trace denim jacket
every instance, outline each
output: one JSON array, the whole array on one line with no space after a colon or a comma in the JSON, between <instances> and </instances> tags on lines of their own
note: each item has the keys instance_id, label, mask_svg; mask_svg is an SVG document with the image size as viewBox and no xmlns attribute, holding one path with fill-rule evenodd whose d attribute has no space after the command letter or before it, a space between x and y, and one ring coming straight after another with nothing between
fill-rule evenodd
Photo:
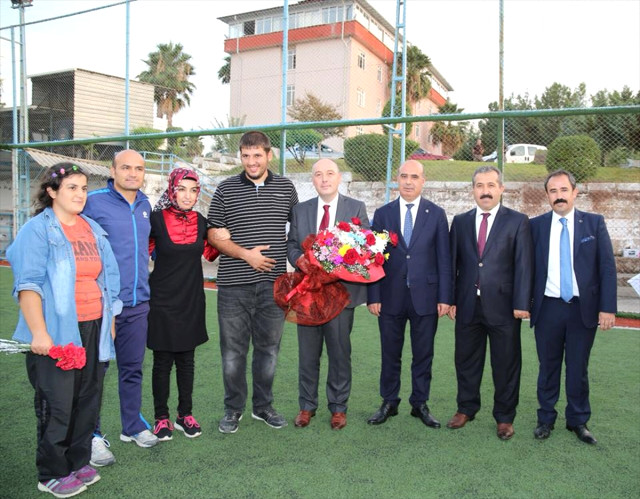
<instances>
[{"instance_id":1,"label":"denim jacket","mask_svg":"<svg viewBox=\"0 0 640 499\"><path fill-rule=\"evenodd\" d=\"M77 346L82 346L78 325L75 301L75 283L76 277L75 258L71 244L67 239L57 218L51 208L46 208L43 212L29 220L19 232L14 242L7 250L7 257L11 265L14 276L13 297L18 300L19 291L32 290L42 297L43 313L48 333L55 345L65 345L71 343ZM111 334L111 324L113 316L118 315L122 309L122 303L118 297L120 286L118 266L104 230L94 221L80 214L89 223L96 241L102 264L102 269L96 281L102 293L103 311L99 342L99 361L106 361L115 358L115 351ZM21 311L13 339L25 343L31 343L32 335Z\"/></svg>"}]
</instances>

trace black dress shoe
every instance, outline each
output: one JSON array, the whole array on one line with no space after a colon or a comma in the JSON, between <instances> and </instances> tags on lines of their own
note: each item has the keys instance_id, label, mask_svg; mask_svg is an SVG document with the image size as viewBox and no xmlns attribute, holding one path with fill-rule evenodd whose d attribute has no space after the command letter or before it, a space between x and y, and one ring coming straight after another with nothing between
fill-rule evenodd
<instances>
[{"instance_id":1,"label":"black dress shoe","mask_svg":"<svg viewBox=\"0 0 640 499\"><path fill-rule=\"evenodd\" d=\"M535 438L541 440L546 439L551 435L551 431L554 429L554 424L540 423L535 429L533 433Z\"/></svg>"},{"instance_id":2,"label":"black dress shoe","mask_svg":"<svg viewBox=\"0 0 640 499\"><path fill-rule=\"evenodd\" d=\"M440 422L433 417L429 410L428 405L424 404L420 406L413 406L411 412L411 416L419 418L427 426L433 428L440 428L441 426Z\"/></svg>"},{"instance_id":3,"label":"black dress shoe","mask_svg":"<svg viewBox=\"0 0 640 499\"><path fill-rule=\"evenodd\" d=\"M574 432L577 435L578 439L585 443L593 445L597 443L596 439L586 426L586 423L581 425L574 426L566 425L567 430Z\"/></svg>"},{"instance_id":4,"label":"black dress shoe","mask_svg":"<svg viewBox=\"0 0 640 499\"><path fill-rule=\"evenodd\" d=\"M397 415L398 411L397 406L393 405L389 403L383 403L379 409L367 420L367 423L371 425L377 425L382 424L387 421L389 417Z\"/></svg>"}]
</instances>

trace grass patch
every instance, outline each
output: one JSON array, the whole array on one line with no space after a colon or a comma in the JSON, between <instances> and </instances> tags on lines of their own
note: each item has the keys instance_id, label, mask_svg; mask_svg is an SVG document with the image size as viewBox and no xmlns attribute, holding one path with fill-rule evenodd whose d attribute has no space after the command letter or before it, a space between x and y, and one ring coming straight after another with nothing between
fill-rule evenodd
<instances>
[{"instance_id":1,"label":"grass patch","mask_svg":"<svg viewBox=\"0 0 640 499\"><path fill-rule=\"evenodd\" d=\"M523 364L520 406L515 423L516 436L504 443L495 436L495 423L491 416L492 387L490 370L485 372L482 396L485 405L475 420L462 430L429 429L408 414L410 348L405 344L400 414L379 427L368 427L366 420L380 404L378 389L380 357L377 321L361 306L356 311L353 345L353 386L346 429L332 432L322 382L320 390L320 409L308 428L298 429L291 424L297 411L297 344L295 326L286 324L275 383L275 407L286 415L290 426L277 431L251 418L247 410L236 435L222 435L216 429L223 410L223 393L215 305L217 293L207 291L209 342L198 349L193 411L203 428L203 436L193 440L177 434L174 439L147 450L120 442L117 385L114 365L107 374L102 418L118 463L101 471L102 481L92 486L86 497L116 498L201 497L370 497L374 496L495 498L562 497L571 498L634 497L640 496L640 362L640 336L637 331L615 329L598 333L590 363L591 398L594 415L590 427L599 441L596 447L586 446L564 428L564 389L558 407L561 414L550 439L541 443L531 436L535 426L537 361L532 331L526 322L522 330ZM0 396L3 498L41 497L36 490L35 449L35 417L33 411L33 391L27 380L23 355L0 356ZM430 408L443 423L455 412L456 383L453 362L453 323L447 319L441 321L436 340ZM9 339L16 321L16 307L10 297L11 270L0 267L0 337ZM150 381L152 356L145 359L143 411L151 419L153 409ZM177 406L176 385L172 385L171 408ZM326 379L326 362L324 358L321 379Z\"/></svg>"}]
</instances>

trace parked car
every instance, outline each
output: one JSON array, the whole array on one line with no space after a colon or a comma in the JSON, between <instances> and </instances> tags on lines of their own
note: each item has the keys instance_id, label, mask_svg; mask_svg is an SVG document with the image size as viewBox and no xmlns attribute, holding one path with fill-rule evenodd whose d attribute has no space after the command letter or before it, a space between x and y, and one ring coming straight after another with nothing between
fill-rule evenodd
<instances>
[{"instance_id":1,"label":"parked car","mask_svg":"<svg viewBox=\"0 0 640 499\"><path fill-rule=\"evenodd\" d=\"M505 157L506 163L533 163L537 150L547 150L546 146L531 144L514 144L507 147ZM497 162L497 151L495 151L489 155L483 157L483 161L488 162Z\"/></svg>"},{"instance_id":2,"label":"parked car","mask_svg":"<svg viewBox=\"0 0 640 499\"><path fill-rule=\"evenodd\" d=\"M421 148L419 148L410 155L409 159L418 160L451 160L451 158L447 156L434 154L427 151Z\"/></svg>"}]
</instances>

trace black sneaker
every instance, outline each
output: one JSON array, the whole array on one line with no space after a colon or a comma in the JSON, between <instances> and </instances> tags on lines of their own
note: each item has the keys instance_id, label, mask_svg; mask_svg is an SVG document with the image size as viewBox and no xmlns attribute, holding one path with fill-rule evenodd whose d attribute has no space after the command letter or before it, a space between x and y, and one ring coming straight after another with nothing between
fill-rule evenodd
<instances>
[{"instance_id":1,"label":"black sneaker","mask_svg":"<svg viewBox=\"0 0 640 499\"><path fill-rule=\"evenodd\" d=\"M168 441L172 440L172 435L174 427L170 420L167 418L156 419L154 426L153 433L159 441Z\"/></svg>"},{"instance_id":2,"label":"black sneaker","mask_svg":"<svg viewBox=\"0 0 640 499\"><path fill-rule=\"evenodd\" d=\"M237 432L239 422L242 418L242 413L238 411L229 410L225 410L225 414L223 418L219 421L219 431L222 433L233 433Z\"/></svg>"},{"instance_id":3,"label":"black sneaker","mask_svg":"<svg viewBox=\"0 0 640 499\"><path fill-rule=\"evenodd\" d=\"M258 412L253 412L252 416L254 419L263 421L269 426L277 429L285 427L288 424L284 417L275 411L272 407L270 407Z\"/></svg>"},{"instance_id":4,"label":"black sneaker","mask_svg":"<svg viewBox=\"0 0 640 499\"><path fill-rule=\"evenodd\" d=\"M198 437L202 433L200 425L198 423L192 415L184 416L185 417L180 416L176 419L175 426L176 429L183 432L185 436L189 438L193 438Z\"/></svg>"}]
</instances>

